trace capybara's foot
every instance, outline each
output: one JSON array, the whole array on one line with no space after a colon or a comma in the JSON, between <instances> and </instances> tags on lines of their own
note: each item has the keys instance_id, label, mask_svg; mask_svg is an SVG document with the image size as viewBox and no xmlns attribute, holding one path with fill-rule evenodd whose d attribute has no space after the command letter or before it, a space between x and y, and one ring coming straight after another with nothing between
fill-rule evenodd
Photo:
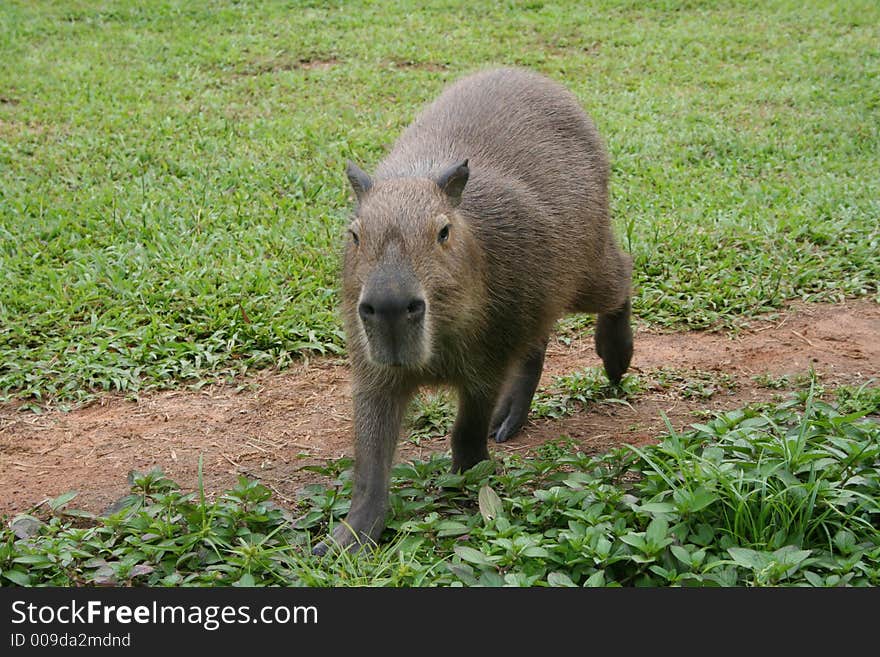
<instances>
[{"instance_id":1,"label":"capybara's foot","mask_svg":"<svg viewBox=\"0 0 880 657\"><path fill-rule=\"evenodd\" d=\"M329 536L315 546L312 550L313 555L321 556L333 551L342 551L357 552L366 547L375 547L384 525L384 521L377 518L372 520L355 518L351 514L346 519L335 526Z\"/></svg>"},{"instance_id":2,"label":"capybara's foot","mask_svg":"<svg viewBox=\"0 0 880 657\"><path fill-rule=\"evenodd\" d=\"M493 416L490 426L490 437L499 443L506 441L520 431L527 419L530 407L531 397L527 399L520 394L512 393L501 401Z\"/></svg>"},{"instance_id":3,"label":"capybara's foot","mask_svg":"<svg viewBox=\"0 0 880 657\"><path fill-rule=\"evenodd\" d=\"M509 381L505 385L500 399L494 411L490 424L489 436L499 443L504 442L519 432L527 420L531 402L541 377L547 343L545 339L541 344L531 349L526 357L514 370Z\"/></svg>"}]
</instances>

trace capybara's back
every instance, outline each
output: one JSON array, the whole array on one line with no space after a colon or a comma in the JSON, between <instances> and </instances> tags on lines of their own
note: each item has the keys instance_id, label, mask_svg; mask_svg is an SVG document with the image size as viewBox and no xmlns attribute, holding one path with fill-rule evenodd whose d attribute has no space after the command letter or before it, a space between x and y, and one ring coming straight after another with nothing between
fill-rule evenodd
<instances>
[{"instance_id":1,"label":"capybara's back","mask_svg":"<svg viewBox=\"0 0 880 657\"><path fill-rule=\"evenodd\" d=\"M358 201L343 262L343 312L352 367L356 444L354 493L346 523L334 529L333 538L346 547L378 538L385 521L390 469L405 408L416 389L423 384L447 384L459 391L458 415L451 436L454 471L462 471L489 457L486 439L507 440L523 426L541 374L547 342L555 321L566 312L597 312L596 346L611 382L618 383L633 354L629 299L631 259L620 251L611 232L608 211L608 159L595 127L572 94L552 80L521 69L504 68L477 73L454 83L406 129L372 177L350 162L346 171Z\"/></svg>"},{"instance_id":2,"label":"capybara's back","mask_svg":"<svg viewBox=\"0 0 880 657\"><path fill-rule=\"evenodd\" d=\"M610 230L608 192L609 166L605 148L592 120L569 91L550 79L523 69L503 68L476 73L453 84L406 129L376 172L376 179L418 176L433 177L455 162L468 158L470 177L459 211L473 215L472 223L492 264L491 277L507 271L514 276L521 295L533 296L550 322L566 311L597 312L621 306L628 296L631 276L630 259L619 251ZM515 299L502 294L503 304Z\"/></svg>"}]
</instances>

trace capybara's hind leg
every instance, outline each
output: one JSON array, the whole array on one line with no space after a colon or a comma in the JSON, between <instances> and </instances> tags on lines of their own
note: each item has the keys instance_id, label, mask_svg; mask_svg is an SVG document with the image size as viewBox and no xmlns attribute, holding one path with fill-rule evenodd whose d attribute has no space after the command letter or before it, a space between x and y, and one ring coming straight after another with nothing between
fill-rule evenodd
<instances>
[{"instance_id":1,"label":"capybara's hind leg","mask_svg":"<svg viewBox=\"0 0 880 657\"><path fill-rule=\"evenodd\" d=\"M500 443L507 440L518 432L526 422L531 403L542 373L547 344L547 340L543 340L541 344L531 349L523 361L515 367L506 383L490 424L490 436Z\"/></svg>"},{"instance_id":2,"label":"capybara's hind leg","mask_svg":"<svg viewBox=\"0 0 880 657\"><path fill-rule=\"evenodd\" d=\"M595 344L597 353L603 361L605 371L612 384L618 385L623 375L628 369L633 351L633 335L630 321L631 305L629 298L623 306L614 311L598 314L595 332Z\"/></svg>"},{"instance_id":3,"label":"capybara's hind leg","mask_svg":"<svg viewBox=\"0 0 880 657\"><path fill-rule=\"evenodd\" d=\"M482 389L478 388L472 389L462 387L459 391L458 413L451 433L452 461L452 472L459 473L468 470L479 462L490 458L487 446L487 433L489 425L491 409L497 397L497 387L488 386Z\"/></svg>"}]
</instances>

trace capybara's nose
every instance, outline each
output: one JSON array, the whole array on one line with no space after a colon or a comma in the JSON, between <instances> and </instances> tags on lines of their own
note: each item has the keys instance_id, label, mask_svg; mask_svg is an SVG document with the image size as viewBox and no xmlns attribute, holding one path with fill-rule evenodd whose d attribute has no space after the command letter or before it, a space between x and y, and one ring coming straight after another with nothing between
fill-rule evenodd
<instances>
[{"instance_id":1,"label":"capybara's nose","mask_svg":"<svg viewBox=\"0 0 880 657\"><path fill-rule=\"evenodd\" d=\"M420 299L414 299L409 302L406 309L407 314L407 318L413 321L419 321L425 316L426 305L424 300L419 298Z\"/></svg>"},{"instance_id":2,"label":"capybara's nose","mask_svg":"<svg viewBox=\"0 0 880 657\"><path fill-rule=\"evenodd\" d=\"M426 304L423 298L391 297L384 298L363 300L358 306L358 312L361 319L364 323L395 322L403 318L415 322L420 321L425 316Z\"/></svg>"},{"instance_id":3,"label":"capybara's nose","mask_svg":"<svg viewBox=\"0 0 880 657\"><path fill-rule=\"evenodd\" d=\"M358 312L360 317L362 321L366 322L371 321L375 314L375 308L370 304L365 302L361 302L358 307Z\"/></svg>"}]
</instances>

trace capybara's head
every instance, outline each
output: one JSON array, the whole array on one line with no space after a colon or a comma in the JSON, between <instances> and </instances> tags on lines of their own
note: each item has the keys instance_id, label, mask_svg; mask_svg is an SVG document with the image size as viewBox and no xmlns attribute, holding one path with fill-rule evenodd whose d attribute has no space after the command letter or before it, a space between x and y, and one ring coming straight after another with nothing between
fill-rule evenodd
<instances>
[{"instance_id":1,"label":"capybara's head","mask_svg":"<svg viewBox=\"0 0 880 657\"><path fill-rule=\"evenodd\" d=\"M344 309L349 341L355 341L369 361L377 366L418 369L426 367L435 355L436 343L474 312L477 303L474 292L483 288L479 275L481 258L478 246L467 222L457 210L470 174L466 160L448 167L434 179L410 177L374 181L353 163L348 163L347 174L357 198L357 207L349 228L343 268Z\"/></svg>"}]
</instances>

